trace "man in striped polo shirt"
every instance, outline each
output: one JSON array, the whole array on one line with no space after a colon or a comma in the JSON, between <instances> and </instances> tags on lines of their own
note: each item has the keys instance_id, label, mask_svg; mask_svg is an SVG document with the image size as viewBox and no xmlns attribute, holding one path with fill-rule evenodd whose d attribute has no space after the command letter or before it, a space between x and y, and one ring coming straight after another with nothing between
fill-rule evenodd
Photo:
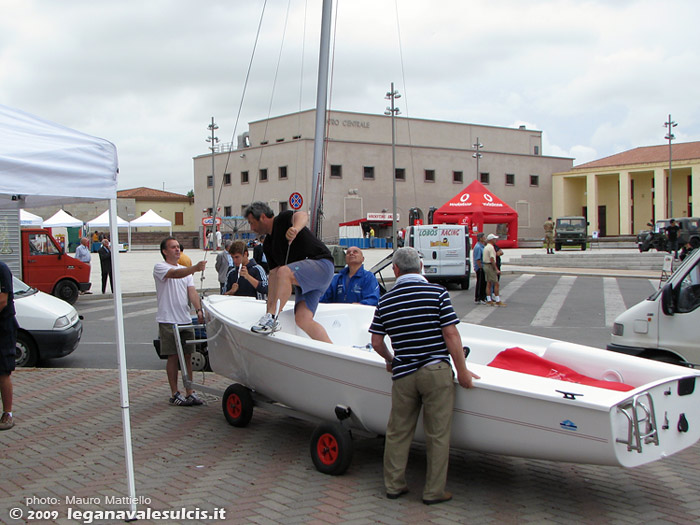
<instances>
[{"instance_id":1,"label":"man in striped polo shirt","mask_svg":"<svg viewBox=\"0 0 700 525\"><path fill-rule=\"evenodd\" d=\"M388 372L392 372L392 407L386 433L384 457L384 479L387 498L395 499L408 492L405 475L409 451L422 405L424 410L427 462L426 480L423 492L423 504L432 504L449 501L453 496L445 490L449 457L449 444L455 393L454 376L450 360L454 362L460 387L472 388L474 379L481 378L467 369L461 338L456 326L459 320L454 311L446 288L428 282L421 274L421 260L415 248L405 247L397 250L392 257L392 268L397 279L394 287L380 299L370 328L372 345L375 351L385 359ZM387 347L383 339L389 335L395 355Z\"/></svg>"}]
</instances>

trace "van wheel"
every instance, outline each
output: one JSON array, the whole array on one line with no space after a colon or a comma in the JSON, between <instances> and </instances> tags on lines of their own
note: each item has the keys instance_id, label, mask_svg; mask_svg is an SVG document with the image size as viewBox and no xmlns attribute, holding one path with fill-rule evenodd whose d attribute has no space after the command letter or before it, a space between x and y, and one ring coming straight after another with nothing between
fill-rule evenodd
<instances>
[{"instance_id":1,"label":"van wheel","mask_svg":"<svg viewBox=\"0 0 700 525\"><path fill-rule=\"evenodd\" d=\"M76 283L67 279L65 279L58 282L53 291L53 295L69 303L70 304L74 304L77 300L79 295L79 291L78 287Z\"/></svg>"},{"instance_id":2,"label":"van wheel","mask_svg":"<svg viewBox=\"0 0 700 525\"><path fill-rule=\"evenodd\" d=\"M33 367L37 364L39 355L36 345L30 336L22 332L18 332L17 335L16 347L15 366L18 367Z\"/></svg>"},{"instance_id":3,"label":"van wheel","mask_svg":"<svg viewBox=\"0 0 700 525\"><path fill-rule=\"evenodd\" d=\"M470 280L468 276L461 281L461 289L464 290L468 290L470 286Z\"/></svg>"},{"instance_id":4,"label":"van wheel","mask_svg":"<svg viewBox=\"0 0 700 525\"><path fill-rule=\"evenodd\" d=\"M586 245L584 242L581 246L581 250L584 251L586 250Z\"/></svg>"},{"instance_id":5,"label":"van wheel","mask_svg":"<svg viewBox=\"0 0 700 525\"><path fill-rule=\"evenodd\" d=\"M560 251L562 246L561 243L555 243L555 249L556 251Z\"/></svg>"}]
</instances>

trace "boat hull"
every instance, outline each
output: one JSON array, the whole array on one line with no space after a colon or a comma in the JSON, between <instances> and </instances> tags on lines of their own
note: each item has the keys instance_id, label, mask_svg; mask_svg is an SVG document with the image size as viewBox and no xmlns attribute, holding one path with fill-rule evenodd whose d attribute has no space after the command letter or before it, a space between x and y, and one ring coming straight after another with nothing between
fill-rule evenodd
<instances>
[{"instance_id":1,"label":"boat hull","mask_svg":"<svg viewBox=\"0 0 700 525\"><path fill-rule=\"evenodd\" d=\"M469 367L482 377L470 391L457 387L451 441L453 447L492 453L561 461L632 467L665 457L694 444L700 438L699 391L686 392L698 374L693 371L536 336L459 323L464 345L470 347ZM209 357L213 371L298 411L320 419L335 420L335 406L350 407L354 426L381 436L385 431L391 406L391 375L386 371L384 362L368 345L370 338L368 330L374 308L357 305L320 305L315 318L324 325L335 345L311 341L294 323L292 310L280 314L281 330L271 335L254 334L249 329L266 310L263 302L245 298L213 296L204 300L209 338ZM517 345L594 377L626 381L636 387L626 393L486 366L499 351ZM644 418L649 410L655 414L654 435L644 437L652 423ZM419 421L416 440L423 441L422 425ZM685 432L678 429L683 419L690 422ZM685 382L681 396L678 382Z\"/></svg>"}]
</instances>

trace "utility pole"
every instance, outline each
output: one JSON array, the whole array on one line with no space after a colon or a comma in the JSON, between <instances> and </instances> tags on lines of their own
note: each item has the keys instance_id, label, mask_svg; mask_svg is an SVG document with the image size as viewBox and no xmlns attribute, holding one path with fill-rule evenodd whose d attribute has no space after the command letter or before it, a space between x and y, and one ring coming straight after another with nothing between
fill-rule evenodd
<instances>
[{"instance_id":1,"label":"utility pole","mask_svg":"<svg viewBox=\"0 0 700 525\"><path fill-rule=\"evenodd\" d=\"M476 141L477 142L473 144L474 149L475 147L476 152L471 156L476 159L476 180L479 180L480 173L479 170L479 159L482 158L482 154L480 152L480 148L481 150L484 146L480 142L478 136Z\"/></svg>"},{"instance_id":2,"label":"utility pole","mask_svg":"<svg viewBox=\"0 0 700 525\"><path fill-rule=\"evenodd\" d=\"M672 132L672 128L676 127L677 123L673 121L669 113L668 121L664 123L664 127L668 128L668 133L664 138L668 140L669 148L669 183L668 188L669 200L668 217L670 218L674 217L673 211L672 184L672 140L676 137Z\"/></svg>"},{"instance_id":3,"label":"utility pole","mask_svg":"<svg viewBox=\"0 0 700 525\"><path fill-rule=\"evenodd\" d=\"M215 123L213 116L207 129L210 130L210 136L206 138L206 141L210 143L209 149L211 150L211 160L212 194L212 232L215 237L216 223L216 214L217 208L216 204L215 175L214 177L215 169L215 155L216 145L219 141L218 137L215 136L215 131L220 128ZM206 227L205 230L205 247L208 240L206 234ZM211 248L215 250L215 242Z\"/></svg>"},{"instance_id":4,"label":"utility pole","mask_svg":"<svg viewBox=\"0 0 700 525\"><path fill-rule=\"evenodd\" d=\"M391 115L392 143L392 183L393 195L392 218L392 248L395 252L397 248L397 205L396 182L396 178L395 131L395 116L400 113L399 107L395 107L395 99L402 97L394 88L394 84L392 81L390 91L386 93L385 99L390 100L391 104L390 106L386 108L385 115Z\"/></svg>"}]
</instances>

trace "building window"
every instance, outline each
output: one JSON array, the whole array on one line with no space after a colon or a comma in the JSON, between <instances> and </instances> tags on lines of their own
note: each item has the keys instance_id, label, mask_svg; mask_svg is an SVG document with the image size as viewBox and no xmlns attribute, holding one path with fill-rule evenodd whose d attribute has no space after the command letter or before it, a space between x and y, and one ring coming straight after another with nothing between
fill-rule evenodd
<instances>
[{"instance_id":1,"label":"building window","mask_svg":"<svg viewBox=\"0 0 700 525\"><path fill-rule=\"evenodd\" d=\"M463 184L463 172L461 171L453 171L453 183Z\"/></svg>"},{"instance_id":2,"label":"building window","mask_svg":"<svg viewBox=\"0 0 700 525\"><path fill-rule=\"evenodd\" d=\"M207 207L207 213L210 218L213 214L213 208L209 207L208 209Z\"/></svg>"},{"instance_id":3,"label":"building window","mask_svg":"<svg viewBox=\"0 0 700 525\"><path fill-rule=\"evenodd\" d=\"M231 185L231 174L229 173L225 173L224 176L224 185Z\"/></svg>"},{"instance_id":4,"label":"building window","mask_svg":"<svg viewBox=\"0 0 700 525\"><path fill-rule=\"evenodd\" d=\"M530 175L530 186L538 187L539 185L539 176L537 175Z\"/></svg>"},{"instance_id":5,"label":"building window","mask_svg":"<svg viewBox=\"0 0 700 525\"><path fill-rule=\"evenodd\" d=\"M279 202L279 213L281 213L288 210L289 206L288 202L286 201L283 201Z\"/></svg>"},{"instance_id":6,"label":"building window","mask_svg":"<svg viewBox=\"0 0 700 525\"><path fill-rule=\"evenodd\" d=\"M249 183L249 172L247 171L242 171L241 174L241 184L245 184Z\"/></svg>"},{"instance_id":7,"label":"building window","mask_svg":"<svg viewBox=\"0 0 700 525\"><path fill-rule=\"evenodd\" d=\"M340 165L331 165L330 168L330 177L333 178L342 178L342 166Z\"/></svg>"},{"instance_id":8,"label":"building window","mask_svg":"<svg viewBox=\"0 0 700 525\"><path fill-rule=\"evenodd\" d=\"M424 172L424 178L425 182L435 182L435 170L431 169L426 169Z\"/></svg>"},{"instance_id":9,"label":"building window","mask_svg":"<svg viewBox=\"0 0 700 525\"><path fill-rule=\"evenodd\" d=\"M249 205L250 204L245 204L241 205L241 216L245 216L244 214L246 209ZM247 220L247 217L246 218Z\"/></svg>"},{"instance_id":10,"label":"building window","mask_svg":"<svg viewBox=\"0 0 700 525\"><path fill-rule=\"evenodd\" d=\"M280 166L278 169L278 178L281 180L286 180L288 177L287 170L287 166Z\"/></svg>"},{"instance_id":11,"label":"building window","mask_svg":"<svg viewBox=\"0 0 700 525\"><path fill-rule=\"evenodd\" d=\"M259 180L262 182L264 182L268 180L268 178L267 169L260 169L259 172Z\"/></svg>"},{"instance_id":12,"label":"building window","mask_svg":"<svg viewBox=\"0 0 700 525\"><path fill-rule=\"evenodd\" d=\"M510 186L516 185L515 184L515 175L506 173L505 176L505 185Z\"/></svg>"},{"instance_id":13,"label":"building window","mask_svg":"<svg viewBox=\"0 0 700 525\"><path fill-rule=\"evenodd\" d=\"M174 215L175 221L175 225L184 225L184 212L175 212L175 217Z\"/></svg>"},{"instance_id":14,"label":"building window","mask_svg":"<svg viewBox=\"0 0 700 525\"><path fill-rule=\"evenodd\" d=\"M224 216L228 217L231 216L232 216L232 207L230 206L225 206L224 209Z\"/></svg>"},{"instance_id":15,"label":"building window","mask_svg":"<svg viewBox=\"0 0 700 525\"><path fill-rule=\"evenodd\" d=\"M539 147L540 146L536 145L534 147L534 155L539 155Z\"/></svg>"},{"instance_id":16,"label":"building window","mask_svg":"<svg viewBox=\"0 0 700 525\"><path fill-rule=\"evenodd\" d=\"M209 188L213 187L214 183L213 180L213 175L208 175L207 178L207 187Z\"/></svg>"},{"instance_id":17,"label":"building window","mask_svg":"<svg viewBox=\"0 0 700 525\"><path fill-rule=\"evenodd\" d=\"M490 180L490 176L489 173L483 172L482 171L479 175L479 179L482 184L488 185Z\"/></svg>"},{"instance_id":18,"label":"building window","mask_svg":"<svg viewBox=\"0 0 700 525\"><path fill-rule=\"evenodd\" d=\"M406 180L405 169L403 168L396 168L395 173L395 180L400 181L404 181Z\"/></svg>"},{"instance_id":19,"label":"building window","mask_svg":"<svg viewBox=\"0 0 700 525\"><path fill-rule=\"evenodd\" d=\"M363 179L370 180L374 180L375 176L374 171L374 167L372 166L366 166L364 167L363 168Z\"/></svg>"}]
</instances>

